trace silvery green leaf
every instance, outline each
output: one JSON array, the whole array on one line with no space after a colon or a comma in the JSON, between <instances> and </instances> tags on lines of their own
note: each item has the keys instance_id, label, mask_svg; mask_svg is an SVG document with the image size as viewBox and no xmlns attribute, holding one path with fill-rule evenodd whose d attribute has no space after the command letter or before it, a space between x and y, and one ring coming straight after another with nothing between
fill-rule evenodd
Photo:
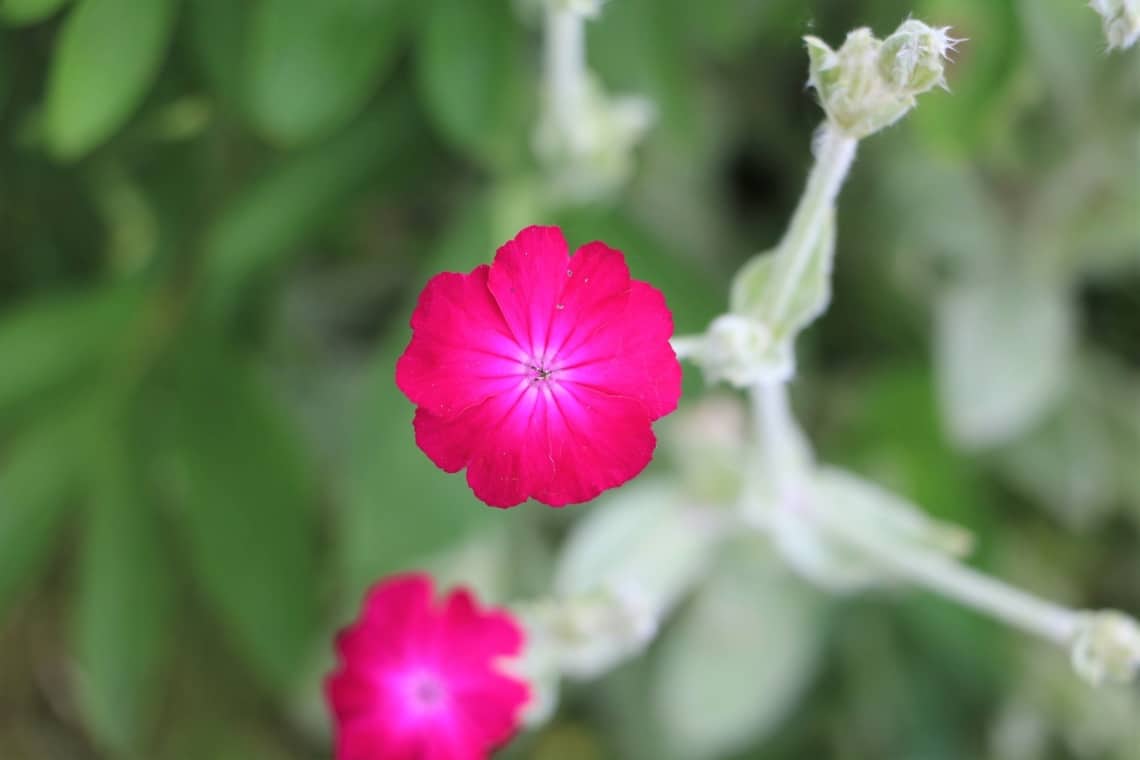
<instances>
[{"instance_id":1,"label":"silvery green leaf","mask_svg":"<svg viewBox=\"0 0 1140 760\"><path fill-rule=\"evenodd\" d=\"M739 272L732 286L731 303L733 312L751 317L768 326L776 344L785 339L791 339L825 311L831 299L831 279L835 247L835 214L832 208L826 216L826 221L819 231L810 257L793 293L785 297L778 291L786 279L786 270L792 263L789 251L781 247L754 257ZM780 314L775 313L780 300L785 302Z\"/></svg>"},{"instance_id":2,"label":"silvery green leaf","mask_svg":"<svg viewBox=\"0 0 1140 760\"><path fill-rule=\"evenodd\" d=\"M707 514L683 503L683 491L673 483L655 480L642 480L601 501L575 528L566 542L555 573L555 592L565 597L609 590L637 598L651 610L659 614L664 612L684 593L703 570L719 527L712 514Z\"/></svg>"},{"instance_id":3,"label":"silvery green leaf","mask_svg":"<svg viewBox=\"0 0 1140 760\"><path fill-rule=\"evenodd\" d=\"M1058 283L1011 271L992 275L987 279L956 286L941 295L936 314L935 362L943 412L952 435L961 445L980 448L1004 443L1024 433L1041 420L1067 388L1072 359L1075 315L1065 288Z\"/></svg>"},{"instance_id":4,"label":"silvery green leaf","mask_svg":"<svg viewBox=\"0 0 1140 760\"><path fill-rule=\"evenodd\" d=\"M688 759L721 757L769 734L789 715L814 676L821 651L824 605L821 597L793 577L761 547L749 546L746 553L728 558L709 579L663 642L656 665L653 693L654 705L663 737L674 757Z\"/></svg>"},{"instance_id":5,"label":"silvery green leaf","mask_svg":"<svg viewBox=\"0 0 1140 760\"><path fill-rule=\"evenodd\" d=\"M852 592L888 581L890 576L872 560L842 544L834 542L819 526L823 523L876 533L879 542L908 548L921 547L934 552L958 556L968 553L972 543L971 535L962 528L932 519L918 507L880 486L839 468L824 467L811 474L791 503L772 511L768 522L775 545L788 563L807 579L823 588L836 592Z\"/></svg>"},{"instance_id":6,"label":"silvery green leaf","mask_svg":"<svg viewBox=\"0 0 1140 760\"><path fill-rule=\"evenodd\" d=\"M1115 467L1115 441L1104 419L1077 398L1072 398L1040 428L1002 452L998 460L1005 473L1019 489L1033 497L1074 528L1087 527L1102 521L1116 503L1119 490Z\"/></svg>"}]
</instances>

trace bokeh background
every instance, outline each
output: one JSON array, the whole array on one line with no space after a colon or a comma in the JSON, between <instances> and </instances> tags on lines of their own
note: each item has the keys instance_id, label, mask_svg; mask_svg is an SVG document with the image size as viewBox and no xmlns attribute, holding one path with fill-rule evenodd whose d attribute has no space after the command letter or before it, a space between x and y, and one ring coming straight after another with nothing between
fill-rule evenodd
<instances>
[{"instance_id":1,"label":"bokeh background","mask_svg":"<svg viewBox=\"0 0 1140 760\"><path fill-rule=\"evenodd\" d=\"M470 269L526 223L562 223L573 245L599 238L625 250L635 275L664 289L681 332L696 332L725 307L730 274L751 254L775 244L803 186L820 112L807 88L803 33L839 44L848 29L867 24L884 36L910 13L964 37L945 92L928 94L904 123L866 141L840 202L834 304L800 344L796 406L822 457L868 476L976 533L978 566L1071 604L1140 611L1140 50L1108 54L1096 17L1080 0L611 0L589 28L589 63L609 91L649 96L659 117L637 154L630 181L611 197L573 207L546 205L530 145L539 101L541 34L535 3L495 0L0 0L0 756L6 760L114 758L327 758L329 750L319 681L331 664L330 638L370 582L395 569L429 565L502 601L542 595L563 533L598 504L557 512L532 504L503 514L474 503L461 478L440 473L413 447L409 406L391 381L415 295L434 271ZM687 603L647 653L600 681L570 686L553 721L519 739L503 757L566 760L666 758L1140 758L1140 702L1135 691L1093 691L1072 676L1062 655L935 597L891 590L838 600L786 578ZM693 429L681 423L706 390L688 368L685 408L662 432L665 452L646 479L668 476Z\"/></svg>"}]
</instances>

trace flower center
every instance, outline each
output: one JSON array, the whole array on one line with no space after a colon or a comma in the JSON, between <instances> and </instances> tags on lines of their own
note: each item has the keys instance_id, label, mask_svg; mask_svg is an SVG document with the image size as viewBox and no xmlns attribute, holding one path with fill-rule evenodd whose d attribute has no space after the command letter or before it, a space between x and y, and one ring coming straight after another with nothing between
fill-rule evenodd
<instances>
[{"instance_id":1,"label":"flower center","mask_svg":"<svg viewBox=\"0 0 1140 760\"><path fill-rule=\"evenodd\" d=\"M428 713L437 711L444 706L447 700L447 691L442 681L435 674L427 672L417 672L409 676L404 684L404 694L411 708L418 713Z\"/></svg>"},{"instance_id":2,"label":"flower center","mask_svg":"<svg viewBox=\"0 0 1140 760\"><path fill-rule=\"evenodd\" d=\"M535 361L531 361L526 366L528 378L531 384L541 384L549 382L553 382L555 369L546 367L542 363Z\"/></svg>"}]
</instances>

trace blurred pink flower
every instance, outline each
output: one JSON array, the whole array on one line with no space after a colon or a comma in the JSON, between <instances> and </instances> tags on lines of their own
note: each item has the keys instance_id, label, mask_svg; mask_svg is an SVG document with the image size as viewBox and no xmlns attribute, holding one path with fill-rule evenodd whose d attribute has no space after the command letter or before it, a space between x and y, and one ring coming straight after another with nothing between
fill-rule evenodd
<instances>
[{"instance_id":1,"label":"blurred pink flower","mask_svg":"<svg viewBox=\"0 0 1140 760\"><path fill-rule=\"evenodd\" d=\"M335 723L336 760L481 760L512 736L519 726L520 712L530 697L527 684L500 671L500 659L521 654L524 638L522 628L506 610L481 610L467 589L453 590L440 605L433 605L432 578L421 573L391 577L371 588L359 619L339 634L336 644L342 662L325 683Z\"/></svg>"},{"instance_id":2,"label":"blurred pink flower","mask_svg":"<svg viewBox=\"0 0 1140 760\"><path fill-rule=\"evenodd\" d=\"M449 473L467 468L467 481L477 497L493 507L511 507L531 498L556 507L585 501L638 475L651 460L656 443L651 422L675 410L681 390L681 369L669 342L674 327L662 293L644 282L631 279L623 254L598 241L583 246L571 257L560 228L528 227L499 249L492 265L481 265L469 274L441 273L428 282L410 321L414 334L396 369L396 383L417 407L414 423L417 443L435 464Z\"/></svg>"}]
</instances>

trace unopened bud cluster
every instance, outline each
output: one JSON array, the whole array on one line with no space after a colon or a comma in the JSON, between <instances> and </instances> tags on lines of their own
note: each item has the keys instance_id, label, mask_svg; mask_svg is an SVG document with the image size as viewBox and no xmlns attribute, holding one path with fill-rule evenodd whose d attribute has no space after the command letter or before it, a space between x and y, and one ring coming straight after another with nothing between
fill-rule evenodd
<instances>
[{"instance_id":1,"label":"unopened bud cluster","mask_svg":"<svg viewBox=\"0 0 1140 760\"><path fill-rule=\"evenodd\" d=\"M749 387L758 383L783 382L790 378L794 371L790 342L777 340L765 323L751 317L737 314L725 314L716 318L696 345L687 348L686 356L701 367L710 383L726 382L737 387Z\"/></svg>"},{"instance_id":2,"label":"unopened bud cluster","mask_svg":"<svg viewBox=\"0 0 1140 760\"><path fill-rule=\"evenodd\" d=\"M1127 48L1135 44L1140 37L1140 0L1091 0L1090 7L1101 16L1104 31L1109 43L1109 48Z\"/></svg>"},{"instance_id":3,"label":"unopened bud cluster","mask_svg":"<svg viewBox=\"0 0 1140 760\"><path fill-rule=\"evenodd\" d=\"M1081 677L1095 685L1106 683L1128 684L1140 679L1140 626L1134 618L1112 609L1088 614L1077 633L1072 645L1071 655L1074 668Z\"/></svg>"},{"instance_id":4,"label":"unopened bud cluster","mask_svg":"<svg viewBox=\"0 0 1140 760\"><path fill-rule=\"evenodd\" d=\"M916 96L937 86L944 86L944 63L958 41L947 35L948 28L934 28L912 19L905 22L887 40L878 40L867 27L852 31L838 50L833 50L820 39L810 36L805 38L810 58L810 84L816 91L830 121L851 137L863 138L894 123L914 107Z\"/></svg>"}]
</instances>

